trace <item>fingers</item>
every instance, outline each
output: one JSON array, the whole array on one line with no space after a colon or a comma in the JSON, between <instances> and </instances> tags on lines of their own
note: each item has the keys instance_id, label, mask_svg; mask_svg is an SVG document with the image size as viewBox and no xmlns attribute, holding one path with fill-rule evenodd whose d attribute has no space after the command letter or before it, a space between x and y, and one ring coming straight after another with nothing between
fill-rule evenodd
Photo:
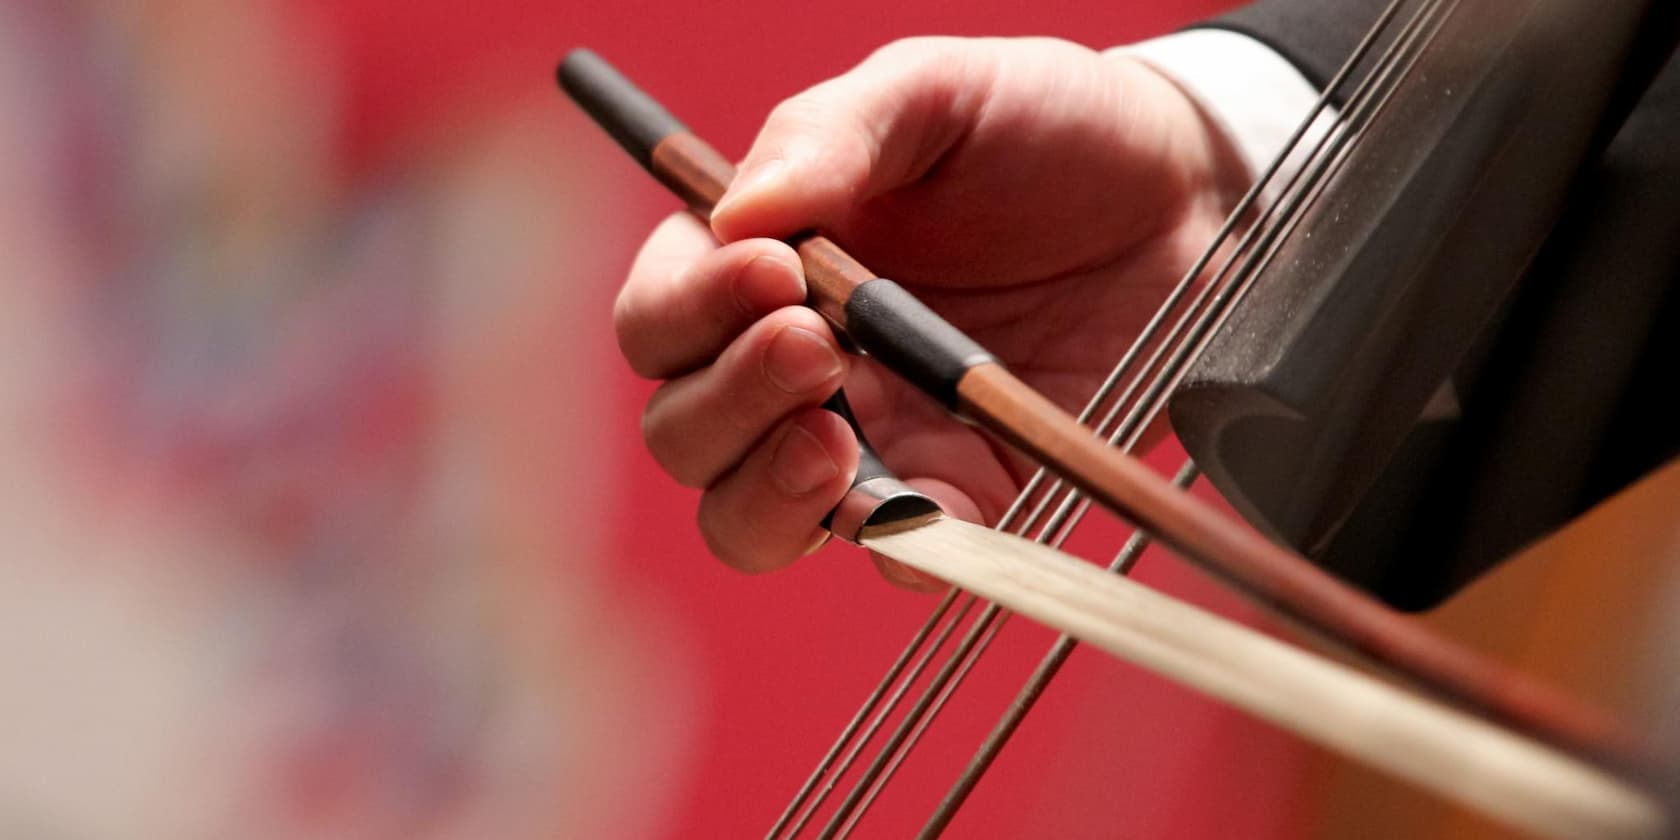
<instances>
[{"instance_id":1,"label":"fingers","mask_svg":"<svg viewBox=\"0 0 1680 840\"><path fill-rule=\"evenodd\" d=\"M978 115L991 79L992 65L958 39L922 38L898 42L881 49L851 72L805 91L775 108L743 162L733 184L713 212L713 228L725 242L752 236L785 236L809 227L834 228L847 212L888 189L915 181L964 135Z\"/></svg>"},{"instance_id":2,"label":"fingers","mask_svg":"<svg viewBox=\"0 0 1680 840\"><path fill-rule=\"evenodd\" d=\"M649 450L664 469L685 486L707 487L700 509L701 528L713 553L730 565L752 573L780 567L822 545L828 533L817 525L844 494L856 469L857 443L843 419L815 406L839 388L849 365L825 321L813 311L799 306L806 293L797 257L787 245L773 240L748 240L720 247L704 227L685 214L666 219L639 253L613 311L621 349L634 370L645 377L672 379L655 392L643 414L643 432Z\"/></svg>"},{"instance_id":3,"label":"fingers","mask_svg":"<svg viewBox=\"0 0 1680 840\"><path fill-rule=\"evenodd\" d=\"M712 553L728 565L744 572L759 573L783 567L823 544L827 534L818 523L846 492L857 467L857 445L845 420L821 407L800 410L776 427L733 471L721 477L702 497L699 512L700 528Z\"/></svg>"},{"instance_id":4,"label":"fingers","mask_svg":"<svg viewBox=\"0 0 1680 840\"><path fill-rule=\"evenodd\" d=\"M727 347L712 365L662 386L651 398L643 416L643 434L650 451L665 470L685 486L709 487L750 452L776 423L799 408L817 405L839 388L849 364L820 315L802 307L786 307L759 320ZM802 492L812 489L805 483L794 488Z\"/></svg>"},{"instance_id":5,"label":"fingers","mask_svg":"<svg viewBox=\"0 0 1680 840\"><path fill-rule=\"evenodd\" d=\"M806 292L797 254L783 242L766 239L747 240L719 247L708 230L685 212L666 219L649 238L637 256L614 306L614 323L623 355L637 374L649 378L672 378L703 367L754 321L778 309L803 302Z\"/></svg>"}]
</instances>

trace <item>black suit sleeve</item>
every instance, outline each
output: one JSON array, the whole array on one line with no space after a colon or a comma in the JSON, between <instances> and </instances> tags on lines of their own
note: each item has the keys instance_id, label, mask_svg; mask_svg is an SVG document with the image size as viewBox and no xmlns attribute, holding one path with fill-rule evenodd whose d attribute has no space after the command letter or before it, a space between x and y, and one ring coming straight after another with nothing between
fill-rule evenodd
<instances>
[{"instance_id":1,"label":"black suit sleeve","mask_svg":"<svg viewBox=\"0 0 1680 840\"><path fill-rule=\"evenodd\" d=\"M1454 376L1462 412L1405 457L1376 486L1333 543L1315 556L1333 571L1359 570L1360 582L1394 604L1414 608L1433 604L1515 549L1539 537L1680 454L1680 401L1674 400L1676 369L1680 367L1680 142L1680 53L1674 46L1680 3L1651 2L1635 73L1662 67L1603 151L1580 170L1568 205L1507 306ZM1199 25L1238 32L1264 43L1296 66L1308 80L1322 89L1386 8L1390 0L1261 0ZM1412 0L1396 19L1406 21L1420 4Z\"/></svg>"},{"instance_id":2,"label":"black suit sleeve","mask_svg":"<svg viewBox=\"0 0 1680 840\"><path fill-rule=\"evenodd\" d=\"M1238 32L1265 43L1292 63L1315 86L1322 89L1380 16L1388 0L1261 0L1200 25L1205 28L1219 28Z\"/></svg>"}]
</instances>

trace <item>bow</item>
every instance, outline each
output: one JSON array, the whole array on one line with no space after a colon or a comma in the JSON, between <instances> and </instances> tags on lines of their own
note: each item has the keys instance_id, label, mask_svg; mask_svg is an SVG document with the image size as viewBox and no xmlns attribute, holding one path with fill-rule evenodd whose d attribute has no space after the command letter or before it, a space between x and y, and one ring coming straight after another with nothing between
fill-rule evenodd
<instances>
[{"instance_id":1,"label":"bow","mask_svg":"<svg viewBox=\"0 0 1680 840\"><path fill-rule=\"evenodd\" d=\"M1038 532L1041 541L1062 540L1086 504L1075 492L1095 498L1286 615L1342 641L1446 695L1477 705L1574 745L1604 745L1602 727L1538 687L1522 687L1515 702L1502 688L1522 681L1435 639L1318 572L1293 555L1225 524L1125 459L1094 443L1087 432L997 367L976 345L950 330L889 282L874 277L827 240L812 234L798 243L814 288L814 306L873 355L887 360L928 391L1054 468L1059 478L1035 477L1005 523ZM1350 97L1342 126L1321 141L1306 175L1284 187L1285 200L1243 235L1230 262L1193 296L1187 293L1208 263L1201 260L1171 297L1161 319L1179 302L1187 305L1163 348L1173 348L1164 359L1157 352L1128 380L1128 366L1142 354L1135 347L1082 420L1101 416L1098 431L1128 447L1185 374L1188 360L1200 357L1204 384L1210 355L1200 353L1271 264L1292 247L1288 232L1338 200L1337 187L1357 173L1389 165L1363 137L1415 104L1416 86L1405 82L1456 33L1486 31L1505 20L1493 13L1456 15L1458 3L1425 3L1394 32L1375 31L1348 66L1353 68L1384 36L1391 39L1373 71ZM617 138L644 153L644 163L701 211L720 194L729 177L727 164L656 110L637 108ZM997 613L988 608L951 663L981 647ZM844 813L863 803L887 764L878 759L873 773L841 807ZM1599 28L1607 38L1637 30L1638 14ZM1230 238L1253 205L1253 191L1220 235ZM1576 143L1563 143L1560 159L1586 154L1592 132ZM1364 395L1356 386L1331 386L1331 404ZM1333 512L1303 517L1321 530L1344 521ZM1415 398L1416 383L1403 379L1392 402ZM1507 251L1520 256L1526 247L1521 236L1508 238ZM1396 243L1367 234L1379 256ZM1607 92L1586 106L1602 111L1613 96ZM1383 17L1385 26L1404 4L1394 3ZM1483 90L1490 98L1511 90L1508 85ZM1474 307L1463 319L1471 330L1478 317ZM1544 208L1529 225L1543 231ZM1589 73L1584 86L1603 88ZM1397 190L1402 200L1419 201L1409 192ZM1474 138L1500 149L1497 139ZM965 795L960 782L953 803Z\"/></svg>"}]
</instances>

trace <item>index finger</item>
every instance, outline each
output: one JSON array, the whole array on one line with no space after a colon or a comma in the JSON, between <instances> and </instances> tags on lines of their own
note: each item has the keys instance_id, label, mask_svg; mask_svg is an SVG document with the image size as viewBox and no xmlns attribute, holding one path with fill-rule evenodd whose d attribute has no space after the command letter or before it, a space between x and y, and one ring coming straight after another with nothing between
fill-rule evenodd
<instances>
[{"instance_id":1,"label":"index finger","mask_svg":"<svg viewBox=\"0 0 1680 840\"><path fill-rule=\"evenodd\" d=\"M614 307L614 323L623 355L638 374L650 378L671 378L704 366L749 325L772 311L804 301L805 287L797 254L785 243L764 239L746 240L721 247L702 223L685 212L668 217L648 239L636 258Z\"/></svg>"}]
</instances>

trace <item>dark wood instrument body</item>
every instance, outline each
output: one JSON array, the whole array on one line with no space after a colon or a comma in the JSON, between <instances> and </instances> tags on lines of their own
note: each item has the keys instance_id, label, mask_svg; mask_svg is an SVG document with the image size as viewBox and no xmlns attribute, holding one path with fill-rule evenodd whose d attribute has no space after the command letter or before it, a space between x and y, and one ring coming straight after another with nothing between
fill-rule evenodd
<instances>
[{"instance_id":1,"label":"dark wood instrument body","mask_svg":"<svg viewBox=\"0 0 1680 840\"><path fill-rule=\"evenodd\" d=\"M1251 521L1336 572L1404 606L1419 607L1445 596L1447 588L1386 592L1382 583L1396 561L1392 531L1408 499L1427 491L1427 452L1441 448L1490 325L1495 324L1569 198L1574 174L1603 145L1655 69L1671 48L1674 13L1639 0L1597 3L1536 0L1459 4L1344 162L1279 247L1173 399L1173 426L1207 475ZM1485 567L1494 556L1454 559Z\"/></svg>"}]
</instances>

